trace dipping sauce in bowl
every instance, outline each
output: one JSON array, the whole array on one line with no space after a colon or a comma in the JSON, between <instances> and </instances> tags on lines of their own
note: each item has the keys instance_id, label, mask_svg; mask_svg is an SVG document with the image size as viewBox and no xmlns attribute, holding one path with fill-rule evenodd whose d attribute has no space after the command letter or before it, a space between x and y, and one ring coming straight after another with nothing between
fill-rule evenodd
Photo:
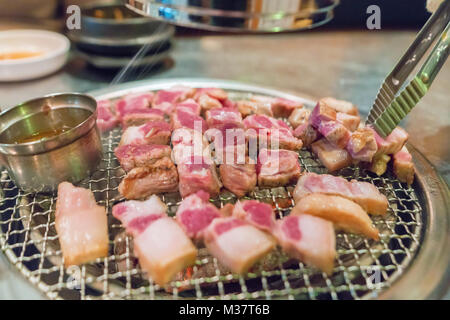
<instances>
[{"instance_id":1,"label":"dipping sauce in bowl","mask_svg":"<svg viewBox=\"0 0 450 320\"><path fill-rule=\"evenodd\" d=\"M14 52L3 52L5 53L0 52L0 60L10 60L23 59L35 57L43 54L41 53L43 52L29 51L18 51Z\"/></svg>"}]
</instances>

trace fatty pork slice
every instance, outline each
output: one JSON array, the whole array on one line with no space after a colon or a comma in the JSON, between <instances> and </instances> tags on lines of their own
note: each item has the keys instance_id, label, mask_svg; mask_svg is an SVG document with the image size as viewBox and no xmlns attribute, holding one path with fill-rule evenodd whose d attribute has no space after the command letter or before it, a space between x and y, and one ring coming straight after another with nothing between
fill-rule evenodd
<instances>
[{"instance_id":1,"label":"fatty pork slice","mask_svg":"<svg viewBox=\"0 0 450 320\"><path fill-rule=\"evenodd\" d=\"M175 192L178 190L178 176L176 167L168 157L164 157L145 167L137 167L128 172L119 185L118 190L123 197L127 199L144 199L151 195L160 193Z\"/></svg>"},{"instance_id":2,"label":"fatty pork slice","mask_svg":"<svg viewBox=\"0 0 450 320\"><path fill-rule=\"evenodd\" d=\"M333 172L348 166L352 163L352 158L348 152L344 149L338 147L328 141L324 138L321 139L313 143L311 146L313 153L317 155L322 164L327 168L329 172Z\"/></svg>"},{"instance_id":3,"label":"fatty pork slice","mask_svg":"<svg viewBox=\"0 0 450 320\"><path fill-rule=\"evenodd\" d=\"M299 202L303 198L312 193L320 193L330 195L335 195L343 197L353 201L360 205L364 210L371 214L378 215L382 215L387 212L388 202L387 197L380 193L376 187L370 183L353 180L349 181L341 177L325 174L305 173L299 178L293 194L295 202Z\"/></svg>"},{"instance_id":4,"label":"fatty pork slice","mask_svg":"<svg viewBox=\"0 0 450 320\"><path fill-rule=\"evenodd\" d=\"M333 224L329 221L310 215L302 214L296 216L290 215L278 220L274 234L278 242L282 248L288 255L305 263L317 267L327 274L331 274L333 270L334 260L336 253L335 234Z\"/></svg>"},{"instance_id":5,"label":"fatty pork slice","mask_svg":"<svg viewBox=\"0 0 450 320\"><path fill-rule=\"evenodd\" d=\"M105 132L110 130L114 128L118 125L119 121L119 120L112 110L112 105L110 101L108 100L99 100L101 101L97 101L97 122L96 120L97 125L101 132Z\"/></svg>"},{"instance_id":6,"label":"fatty pork slice","mask_svg":"<svg viewBox=\"0 0 450 320\"><path fill-rule=\"evenodd\" d=\"M236 105L238 110L244 118L245 117L255 114L263 115L267 115L268 116L273 117L273 114L270 105L260 102L253 101L247 100L241 100L236 103Z\"/></svg>"},{"instance_id":7,"label":"fatty pork slice","mask_svg":"<svg viewBox=\"0 0 450 320\"><path fill-rule=\"evenodd\" d=\"M265 115L250 115L243 120L246 131L247 138L251 140L258 139L260 147L262 145L269 147L275 148L274 143L278 144L280 148L292 150L299 150L303 145L302 141L294 137L292 130L288 126L288 125L281 120L272 118Z\"/></svg>"},{"instance_id":8,"label":"fatty pork slice","mask_svg":"<svg viewBox=\"0 0 450 320\"><path fill-rule=\"evenodd\" d=\"M408 151L404 145L401 150L393 155L393 168L395 176L402 182L409 184L409 185L413 183L414 179L414 174L415 172L411 154Z\"/></svg>"},{"instance_id":9,"label":"fatty pork slice","mask_svg":"<svg viewBox=\"0 0 450 320\"><path fill-rule=\"evenodd\" d=\"M167 206L162 202L158 196L152 195L149 199L142 201L130 200L119 203L113 206L112 211L112 215L122 223L128 234L135 235L139 234L140 227L153 220L166 216Z\"/></svg>"},{"instance_id":10,"label":"fatty pork slice","mask_svg":"<svg viewBox=\"0 0 450 320\"><path fill-rule=\"evenodd\" d=\"M159 144L166 145L169 143L171 135L171 129L170 125L166 122L162 121L152 121L140 126L136 126L128 127L123 133L119 144L120 146L130 144Z\"/></svg>"},{"instance_id":11,"label":"fatty pork slice","mask_svg":"<svg viewBox=\"0 0 450 320\"><path fill-rule=\"evenodd\" d=\"M288 121L294 129L301 125L308 123L308 122L311 112L309 109L303 108L296 108L291 114L288 119Z\"/></svg>"},{"instance_id":12,"label":"fatty pork slice","mask_svg":"<svg viewBox=\"0 0 450 320\"><path fill-rule=\"evenodd\" d=\"M373 132L369 127L364 127L358 129L352 133L346 147L346 149L349 153L353 159L365 162L372 162L373 158L377 152L378 148Z\"/></svg>"},{"instance_id":13,"label":"fatty pork slice","mask_svg":"<svg viewBox=\"0 0 450 320\"><path fill-rule=\"evenodd\" d=\"M290 215L308 214L331 221L337 228L349 232L364 235L375 240L379 240L379 231L372 225L372 221L364 210L356 203L343 197L314 193L300 199L292 210Z\"/></svg>"},{"instance_id":14,"label":"fatty pork slice","mask_svg":"<svg viewBox=\"0 0 450 320\"><path fill-rule=\"evenodd\" d=\"M294 136L299 139L303 142L303 146L308 147L313 143L318 140L321 136L321 135L312 125L308 123L303 123L305 124L300 124L294 131Z\"/></svg>"},{"instance_id":15,"label":"fatty pork slice","mask_svg":"<svg viewBox=\"0 0 450 320\"><path fill-rule=\"evenodd\" d=\"M377 145L378 149L376 155L383 154L388 154L386 155L394 154L400 151L407 141L408 139L408 133L403 129L397 126L386 138L382 138L376 131L372 129Z\"/></svg>"},{"instance_id":16,"label":"fatty pork slice","mask_svg":"<svg viewBox=\"0 0 450 320\"><path fill-rule=\"evenodd\" d=\"M172 146L172 157L176 165L188 161L183 159L187 158L189 159L193 156L198 156L207 158L211 159L211 151L208 142L201 132L186 128L180 128L174 130L171 138Z\"/></svg>"},{"instance_id":17,"label":"fatty pork slice","mask_svg":"<svg viewBox=\"0 0 450 320\"><path fill-rule=\"evenodd\" d=\"M214 219L210 225L205 229L204 236L204 241L207 249L220 263L235 273L244 274L258 261L274 249L276 244L272 236L264 232L249 224L243 220L232 217Z\"/></svg>"},{"instance_id":18,"label":"fatty pork slice","mask_svg":"<svg viewBox=\"0 0 450 320\"><path fill-rule=\"evenodd\" d=\"M200 115L201 111L201 108L199 104L193 99L188 99L184 101L177 104L176 103L175 109L183 109L186 111L196 115Z\"/></svg>"},{"instance_id":19,"label":"fatty pork slice","mask_svg":"<svg viewBox=\"0 0 450 320\"><path fill-rule=\"evenodd\" d=\"M206 121L209 129L214 128L219 129L217 130L236 128L243 128L242 116L236 109L230 108L216 108L206 112Z\"/></svg>"},{"instance_id":20,"label":"fatty pork slice","mask_svg":"<svg viewBox=\"0 0 450 320\"><path fill-rule=\"evenodd\" d=\"M296 152L282 149L275 150L267 149L263 149L259 151L257 167L258 183L259 187L274 187L283 186L297 181L300 175L301 171L300 163L298 161L298 155Z\"/></svg>"},{"instance_id":21,"label":"fatty pork slice","mask_svg":"<svg viewBox=\"0 0 450 320\"><path fill-rule=\"evenodd\" d=\"M176 104L185 100L193 97L196 90L192 88L184 86L179 85L163 90L159 90L155 95L152 104L154 108L162 110L165 114L170 115L172 112Z\"/></svg>"},{"instance_id":22,"label":"fatty pork slice","mask_svg":"<svg viewBox=\"0 0 450 320\"><path fill-rule=\"evenodd\" d=\"M237 218L242 219L261 230L271 233L273 232L275 225L275 214L272 208L269 204L257 201L258 200L245 200L243 201L238 201L234 207L233 216Z\"/></svg>"},{"instance_id":23,"label":"fatty pork slice","mask_svg":"<svg viewBox=\"0 0 450 320\"><path fill-rule=\"evenodd\" d=\"M216 167L211 159L203 156L192 156L188 158L184 158L182 162L178 163L179 185L179 190L182 197L186 197L200 190L207 192L213 197L218 195L222 186L222 185L217 175Z\"/></svg>"},{"instance_id":24,"label":"fatty pork slice","mask_svg":"<svg viewBox=\"0 0 450 320\"><path fill-rule=\"evenodd\" d=\"M82 264L108 255L108 233L107 216L105 208L97 205L93 194L90 190L76 187L68 182L61 182L58 187L58 196L56 204L55 219L55 224L64 260L65 267Z\"/></svg>"},{"instance_id":25,"label":"fatty pork slice","mask_svg":"<svg viewBox=\"0 0 450 320\"><path fill-rule=\"evenodd\" d=\"M139 126L147 123L153 121L164 121L164 114L161 110L155 109L134 109L126 111L126 113L122 114L121 119L122 128L125 129L131 126Z\"/></svg>"},{"instance_id":26,"label":"fatty pork slice","mask_svg":"<svg viewBox=\"0 0 450 320\"><path fill-rule=\"evenodd\" d=\"M231 107L233 103L229 100L227 92L222 89L218 88L198 88L194 97L194 98L199 104L202 110L202 113L205 114L209 110L217 108L227 107Z\"/></svg>"},{"instance_id":27,"label":"fatty pork slice","mask_svg":"<svg viewBox=\"0 0 450 320\"><path fill-rule=\"evenodd\" d=\"M224 124L221 129L213 128L208 129L205 133L205 138L212 142L210 147L214 147L214 159L217 164L245 164L247 152L247 137L244 129L240 128L235 128L233 124L228 129L228 124Z\"/></svg>"},{"instance_id":28,"label":"fatty pork slice","mask_svg":"<svg viewBox=\"0 0 450 320\"><path fill-rule=\"evenodd\" d=\"M257 102L269 105L274 117L288 118L294 110L303 107L303 103L283 98L276 98L264 96L256 95L251 97L251 101Z\"/></svg>"},{"instance_id":29,"label":"fatty pork slice","mask_svg":"<svg viewBox=\"0 0 450 320\"><path fill-rule=\"evenodd\" d=\"M203 233L205 228L215 219L221 216L219 209L209 202L209 194L201 190L187 197L182 201L176 212L176 219L185 232L189 237L197 242L201 242L203 239Z\"/></svg>"},{"instance_id":30,"label":"fatty pork slice","mask_svg":"<svg viewBox=\"0 0 450 320\"><path fill-rule=\"evenodd\" d=\"M353 104L350 102L344 100L340 100L330 97L326 97L321 99L320 98L320 102L325 105L333 109L337 112L345 113L351 115L358 116L359 112L358 113L358 108Z\"/></svg>"},{"instance_id":31,"label":"fatty pork slice","mask_svg":"<svg viewBox=\"0 0 450 320\"><path fill-rule=\"evenodd\" d=\"M141 224L139 229L134 236L134 251L139 260L140 265L157 285L163 286L173 279L175 275L190 266L194 265L197 255L197 250L178 223L172 218L165 216L147 222L149 224Z\"/></svg>"},{"instance_id":32,"label":"fatty pork slice","mask_svg":"<svg viewBox=\"0 0 450 320\"><path fill-rule=\"evenodd\" d=\"M257 180L256 165L249 162L248 156L245 163L225 163L220 165L219 170L221 179L224 187L233 193L238 197L242 197L256 188Z\"/></svg>"},{"instance_id":33,"label":"fatty pork slice","mask_svg":"<svg viewBox=\"0 0 450 320\"><path fill-rule=\"evenodd\" d=\"M171 116L171 123L173 129L186 128L192 129L204 133L207 128L206 121L200 116L196 114L185 108L176 108L173 112Z\"/></svg>"},{"instance_id":34,"label":"fatty pork slice","mask_svg":"<svg viewBox=\"0 0 450 320\"><path fill-rule=\"evenodd\" d=\"M154 98L154 94L150 92L145 93L135 93L129 94L125 96L116 102L116 111L120 119L126 114L133 110L146 110L150 108Z\"/></svg>"},{"instance_id":35,"label":"fatty pork slice","mask_svg":"<svg viewBox=\"0 0 450 320\"><path fill-rule=\"evenodd\" d=\"M360 124L360 116L358 115L352 115L345 113L341 112L337 112L336 115L336 120L344 125L348 130L352 132L358 129L358 128Z\"/></svg>"},{"instance_id":36,"label":"fatty pork slice","mask_svg":"<svg viewBox=\"0 0 450 320\"><path fill-rule=\"evenodd\" d=\"M336 111L320 101L319 101L313 110L309 119L309 123L321 134L331 143L341 148L345 148L350 137L350 131L341 123L337 121Z\"/></svg>"},{"instance_id":37,"label":"fatty pork slice","mask_svg":"<svg viewBox=\"0 0 450 320\"><path fill-rule=\"evenodd\" d=\"M127 172L131 171L133 168L140 167L144 167L153 164L158 160L164 157L171 157L171 150L170 146L166 145L134 145L130 144L117 147L114 152L122 168Z\"/></svg>"}]
</instances>

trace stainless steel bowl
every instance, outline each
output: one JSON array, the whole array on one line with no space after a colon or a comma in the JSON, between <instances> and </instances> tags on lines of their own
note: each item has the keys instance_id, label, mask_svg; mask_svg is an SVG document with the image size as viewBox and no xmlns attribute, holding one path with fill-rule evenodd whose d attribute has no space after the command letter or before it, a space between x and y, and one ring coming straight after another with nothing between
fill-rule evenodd
<instances>
[{"instance_id":1,"label":"stainless steel bowl","mask_svg":"<svg viewBox=\"0 0 450 320\"><path fill-rule=\"evenodd\" d=\"M77 182L89 176L96 168L102 156L102 147L99 131L96 125L97 111L96 99L86 95L75 93L61 93L31 100L0 113L0 162L7 170L12 179L22 190L32 192L50 192L56 189L57 185L63 181ZM44 136L34 141L27 141L27 138L40 133L51 132L59 128L65 128L56 134Z\"/></svg>"}]
</instances>

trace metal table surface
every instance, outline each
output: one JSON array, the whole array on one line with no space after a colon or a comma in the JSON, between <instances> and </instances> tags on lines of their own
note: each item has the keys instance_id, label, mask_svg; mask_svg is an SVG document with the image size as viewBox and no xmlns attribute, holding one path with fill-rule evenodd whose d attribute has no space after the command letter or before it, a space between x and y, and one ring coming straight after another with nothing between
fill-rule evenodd
<instances>
[{"instance_id":1,"label":"metal table surface","mask_svg":"<svg viewBox=\"0 0 450 320\"><path fill-rule=\"evenodd\" d=\"M313 98L331 96L352 101L357 104L362 114L367 114L382 81L412 41L416 31L383 30L379 31L357 30L328 30L272 35L221 35L202 33L202 36L185 35L177 38L171 57L164 65L126 74L125 80L152 78L206 77L235 80L282 90L291 93ZM402 124L410 134L410 142L418 148L430 160L449 185L450 179L450 101L448 84L450 83L450 63L446 63L442 69L429 92ZM109 86L118 71L103 71L90 68L79 58L72 57L64 69L50 76L32 81L12 83L0 83L0 106L4 109L34 97L56 92L71 91L85 92ZM12 286L5 281L0 269L0 298L35 298L39 295L20 289L20 280Z\"/></svg>"}]
</instances>

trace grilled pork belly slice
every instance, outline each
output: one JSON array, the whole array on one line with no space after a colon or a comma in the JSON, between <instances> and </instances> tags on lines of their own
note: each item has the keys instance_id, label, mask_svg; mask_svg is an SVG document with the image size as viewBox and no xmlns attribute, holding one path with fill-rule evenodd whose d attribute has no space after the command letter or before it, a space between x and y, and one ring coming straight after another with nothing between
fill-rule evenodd
<instances>
[{"instance_id":1,"label":"grilled pork belly slice","mask_svg":"<svg viewBox=\"0 0 450 320\"><path fill-rule=\"evenodd\" d=\"M164 157L171 157L171 151L170 146L166 145L134 145L130 144L117 147L114 152L122 168L127 172L131 170L136 167L141 167L148 166L154 163L158 160Z\"/></svg>"},{"instance_id":2,"label":"grilled pork belly slice","mask_svg":"<svg viewBox=\"0 0 450 320\"><path fill-rule=\"evenodd\" d=\"M295 109L303 107L303 103L282 98L274 98L265 96L255 95L251 97L251 101L258 102L269 106L272 112L274 117L279 117L288 118Z\"/></svg>"},{"instance_id":3,"label":"grilled pork belly slice","mask_svg":"<svg viewBox=\"0 0 450 320\"><path fill-rule=\"evenodd\" d=\"M309 118L311 114L311 110L304 108L296 108L291 114L288 119L288 121L294 129L301 125L308 123Z\"/></svg>"},{"instance_id":4,"label":"grilled pork belly slice","mask_svg":"<svg viewBox=\"0 0 450 320\"><path fill-rule=\"evenodd\" d=\"M277 221L276 228L274 234L283 250L292 257L310 265L317 267L327 274L331 274L333 269L334 259L336 255L335 242L335 234L333 224L326 220L310 215L302 214L297 216L291 215L287 216Z\"/></svg>"},{"instance_id":5,"label":"grilled pork belly slice","mask_svg":"<svg viewBox=\"0 0 450 320\"><path fill-rule=\"evenodd\" d=\"M375 137L378 149L376 155L383 154L394 154L401 150L403 146L404 146L408 139L408 133L400 127L396 127L386 138L382 138L375 130L371 129Z\"/></svg>"},{"instance_id":6,"label":"grilled pork belly slice","mask_svg":"<svg viewBox=\"0 0 450 320\"><path fill-rule=\"evenodd\" d=\"M206 121L209 129L211 128L215 128L220 130L224 129L239 128L243 128L242 117L240 113L236 109L230 108L216 108L206 112Z\"/></svg>"},{"instance_id":7,"label":"grilled pork belly slice","mask_svg":"<svg viewBox=\"0 0 450 320\"><path fill-rule=\"evenodd\" d=\"M97 125L101 132L105 132L112 129L118 125L119 121L119 120L112 110L112 105L110 101L108 100L99 100L101 101L97 101Z\"/></svg>"},{"instance_id":8,"label":"grilled pork belly slice","mask_svg":"<svg viewBox=\"0 0 450 320\"><path fill-rule=\"evenodd\" d=\"M90 190L76 187L68 182L61 182L58 187L58 196L56 204L55 219L55 225L64 259L64 265L67 267L71 265L79 265L93 260L99 258L107 256L108 252L108 231L107 216L105 208L97 205L93 194Z\"/></svg>"},{"instance_id":9,"label":"grilled pork belly slice","mask_svg":"<svg viewBox=\"0 0 450 320\"><path fill-rule=\"evenodd\" d=\"M233 212L233 216L237 218L242 219L261 230L267 232L272 233L275 227L275 214L272 208L269 204L260 202L255 200L247 200L243 201L239 201L235 204Z\"/></svg>"},{"instance_id":10,"label":"grilled pork belly slice","mask_svg":"<svg viewBox=\"0 0 450 320\"><path fill-rule=\"evenodd\" d=\"M239 100L236 105L238 110L244 118L250 115L257 114L262 115L266 115L272 117L273 115L270 105L260 102L245 100Z\"/></svg>"},{"instance_id":11,"label":"grilled pork belly slice","mask_svg":"<svg viewBox=\"0 0 450 320\"><path fill-rule=\"evenodd\" d=\"M358 128L360 124L360 116L358 115L352 115L345 113L341 112L337 112L336 115L336 121L337 121L343 124L345 128L352 132L358 129Z\"/></svg>"},{"instance_id":12,"label":"grilled pork belly slice","mask_svg":"<svg viewBox=\"0 0 450 320\"><path fill-rule=\"evenodd\" d=\"M169 115L171 114L174 108L174 105L187 99L192 98L195 93L196 89L191 88L184 86L174 86L170 88L165 90L159 90L155 95L152 104L154 108L162 110L165 113Z\"/></svg>"},{"instance_id":13,"label":"grilled pork belly slice","mask_svg":"<svg viewBox=\"0 0 450 320\"><path fill-rule=\"evenodd\" d=\"M154 98L154 94L150 92L145 93L135 93L129 94L125 96L121 99L116 102L116 112L122 121L123 116L132 111L141 110L148 110L151 106L152 102Z\"/></svg>"},{"instance_id":14,"label":"grilled pork belly slice","mask_svg":"<svg viewBox=\"0 0 450 320\"><path fill-rule=\"evenodd\" d=\"M367 127L363 127L358 129L352 133L346 147L346 149L349 153L353 159L365 162L371 162L378 149L373 130Z\"/></svg>"},{"instance_id":15,"label":"grilled pork belly slice","mask_svg":"<svg viewBox=\"0 0 450 320\"><path fill-rule=\"evenodd\" d=\"M203 233L205 228L215 219L221 216L219 209L209 202L209 194L201 190L193 194L192 194L184 199L183 200L177 210L176 215L176 219L185 232L189 237L197 242L201 242L203 239Z\"/></svg>"},{"instance_id":16,"label":"grilled pork belly slice","mask_svg":"<svg viewBox=\"0 0 450 320\"><path fill-rule=\"evenodd\" d=\"M122 128L125 129L130 126L140 126L152 121L164 121L164 114L161 110L157 109L133 109L128 111L122 115L121 120Z\"/></svg>"},{"instance_id":17,"label":"grilled pork belly slice","mask_svg":"<svg viewBox=\"0 0 450 320\"><path fill-rule=\"evenodd\" d=\"M220 101L224 101L228 99L228 93L222 89L218 88L211 87L209 88L198 88L194 96L194 99L197 99L203 95L207 95L212 98L216 99Z\"/></svg>"},{"instance_id":18,"label":"grilled pork belly slice","mask_svg":"<svg viewBox=\"0 0 450 320\"><path fill-rule=\"evenodd\" d=\"M311 145L312 150L318 157L323 165L331 172L341 169L348 166L352 163L352 159L350 155L347 151L336 146L328 141L324 137Z\"/></svg>"},{"instance_id":19,"label":"grilled pork belly slice","mask_svg":"<svg viewBox=\"0 0 450 320\"><path fill-rule=\"evenodd\" d=\"M206 191L213 197L218 195L222 186L222 185L217 175L216 168L213 162L210 158L199 156L192 156L189 158L184 158L182 162L178 163L179 185L179 189L180 193L183 198L200 190Z\"/></svg>"},{"instance_id":20,"label":"grilled pork belly slice","mask_svg":"<svg viewBox=\"0 0 450 320\"><path fill-rule=\"evenodd\" d=\"M330 195L335 195L343 197L353 201L360 205L363 209L369 213L377 215L382 215L387 212L388 202L387 197L380 193L376 187L370 183L357 181L356 180L348 181L342 177L338 177L326 174L304 173L299 179L293 195L296 203L300 201L304 197L312 193L320 193Z\"/></svg>"},{"instance_id":21,"label":"grilled pork belly slice","mask_svg":"<svg viewBox=\"0 0 450 320\"><path fill-rule=\"evenodd\" d=\"M379 240L379 232L372 224L371 220L365 211L356 203L343 197L314 193L306 196L300 199L292 210L291 215L307 214L319 217L331 221L338 228L348 232L364 235L375 240Z\"/></svg>"},{"instance_id":22,"label":"grilled pork belly slice","mask_svg":"<svg viewBox=\"0 0 450 320\"><path fill-rule=\"evenodd\" d=\"M247 139L252 140L258 139L260 146L264 145L268 147L276 148L272 143L278 143L279 147L283 149L295 150L299 150L303 145L302 141L294 137L292 130L288 126L288 125L281 120L272 118L265 115L250 115L243 120L246 131Z\"/></svg>"},{"instance_id":23,"label":"grilled pork belly slice","mask_svg":"<svg viewBox=\"0 0 450 320\"><path fill-rule=\"evenodd\" d=\"M272 187L283 186L297 181L301 172L301 168L298 159L298 155L296 152L282 149L275 150L267 149L261 149L258 156L258 161L256 169L258 176L258 185L261 187Z\"/></svg>"},{"instance_id":24,"label":"grilled pork belly slice","mask_svg":"<svg viewBox=\"0 0 450 320\"><path fill-rule=\"evenodd\" d=\"M153 194L169 192L174 192L178 190L178 176L176 167L167 156L156 161L152 164L144 167L137 167L128 172L119 185L118 189L121 195L127 199L143 199Z\"/></svg>"},{"instance_id":25,"label":"grilled pork belly slice","mask_svg":"<svg viewBox=\"0 0 450 320\"><path fill-rule=\"evenodd\" d=\"M205 230L204 235L204 239L206 247L211 254L218 259L219 262L232 271L236 273L242 274L248 271L252 265L253 265L275 248L275 241L270 235L262 231L240 219L231 217L227 218L220 218L214 219L210 225Z\"/></svg>"},{"instance_id":26,"label":"grilled pork belly slice","mask_svg":"<svg viewBox=\"0 0 450 320\"><path fill-rule=\"evenodd\" d=\"M152 220L146 225L142 225L141 231L134 236L134 251L139 260L140 266L158 285L163 286L173 279L176 274L189 266L195 264L197 254L197 250L190 239L187 236L177 222L174 219L164 216L157 219Z\"/></svg>"},{"instance_id":27,"label":"grilled pork belly slice","mask_svg":"<svg viewBox=\"0 0 450 320\"><path fill-rule=\"evenodd\" d=\"M176 165L177 164L182 163L188 161L183 159L187 158L189 159L193 156L202 156L211 159L211 151L209 147L208 142L201 132L186 128L180 128L173 131L171 140L173 148L172 149L172 157Z\"/></svg>"},{"instance_id":28,"label":"grilled pork belly slice","mask_svg":"<svg viewBox=\"0 0 450 320\"><path fill-rule=\"evenodd\" d=\"M351 115L358 116L358 108L350 102L342 100L340 100L330 97L326 97L319 100L321 101L319 102L333 109L337 112L340 112L345 113Z\"/></svg>"},{"instance_id":29,"label":"grilled pork belly slice","mask_svg":"<svg viewBox=\"0 0 450 320\"><path fill-rule=\"evenodd\" d=\"M173 129L187 128L203 132L205 132L207 128L206 121L200 116L194 113L190 110L186 108L176 108L173 112L171 116L171 124Z\"/></svg>"},{"instance_id":30,"label":"grilled pork belly slice","mask_svg":"<svg viewBox=\"0 0 450 320\"><path fill-rule=\"evenodd\" d=\"M238 198L242 197L246 194L251 191L255 188L257 182L256 165L249 163L248 156L246 162L247 163L239 164L240 163L230 164L226 163L220 165L219 169L222 182L225 188L234 193Z\"/></svg>"},{"instance_id":31,"label":"grilled pork belly slice","mask_svg":"<svg viewBox=\"0 0 450 320\"><path fill-rule=\"evenodd\" d=\"M409 185L413 183L414 179L414 172L415 174L414 166L412 162L412 156L404 145L401 150L393 155L393 168L395 176L402 182L409 184Z\"/></svg>"},{"instance_id":32,"label":"grilled pork belly slice","mask_svg":"<svg viewBox=\"0 0 450 320\"><path fill-rule=\"evenodd\" d=\"M201 111L201 108L199 104L193 99L188 99L175 105L175 109L182 109L186 111L196 115L200 115Z\"/></svg>"},{"instance_id":33,"label":"grilled pork belly slice","mask_svg":"<svg viewBox=\"0 0 450 320\"><path fill-rule=\"evenodd\" d=\"M235 128L233 123L229 129L228 124L224 124L221 129L213 128L209 129L205 132L205 136L214 148L214 159L217 164L246 164L247 146L247 139L245 130L241 128ZM256 147L255 152L256 154Z\"/></svg>"},{"instance_id":34,"label":"grilled pork belly slice","mask_svg":"<svg viewBox=\"0 0 450 320\"><path fill-rule=\"evenodd\" d=\"M303 146L308 147L314 142L320 138L321 134L317 132L317 130L308 123L306 123L299 125L294 131L294 136L299 139L303 142Z\"/></svg>"},{"instance_id":35,"label":"grilled pork belly slice","mask_svg":"<svg viewBox=\"0 0 450 320\"><path fill-rule=\"evenodd\" d=\"M140 126L136 126L128 127L123 133L119 144L120 146L130 144L168 144L170 140L171 134L171 129L169 124L163 121L152 121Z\"/></svg>"}]
</instances>

